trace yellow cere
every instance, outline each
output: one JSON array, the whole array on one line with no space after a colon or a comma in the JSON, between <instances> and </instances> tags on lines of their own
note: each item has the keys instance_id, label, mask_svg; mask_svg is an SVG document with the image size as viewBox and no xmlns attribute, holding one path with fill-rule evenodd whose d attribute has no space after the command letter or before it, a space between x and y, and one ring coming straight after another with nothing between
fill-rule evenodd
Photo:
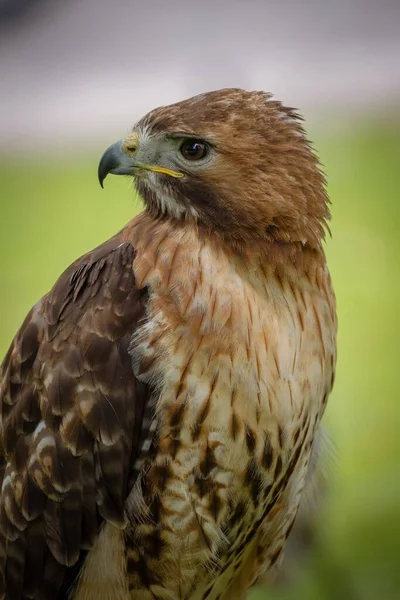
<instances>
[{"instance_id":1,"label":"yellow cere","mask_svg":"<svg viewBox=\"0 0 400 600\"><path fill-rule=\"evenodd\" d=\"M139 135L136 131L123 140L122 144L122 148L125 153L135 153L138 147Z\"/></svg>"}]
</instances>

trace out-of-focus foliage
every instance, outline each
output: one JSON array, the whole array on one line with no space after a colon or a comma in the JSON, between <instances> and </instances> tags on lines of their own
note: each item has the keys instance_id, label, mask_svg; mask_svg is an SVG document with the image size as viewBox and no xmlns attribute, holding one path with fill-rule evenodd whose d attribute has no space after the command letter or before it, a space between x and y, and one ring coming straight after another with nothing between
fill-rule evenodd
<instances>
[{"instance_id":1,"label":"out-of-focus foliage","mask_svg":"<svg viewBox=\"0 0 400 600\"><path fill-rule=\"evenodd\" d=\"M291 587L282 587L275 591L254 591L251 600L396 600L400 586L398 563L400 554L400 506L399 443L400 408L398 403L399 379L400 236L400 128L386 129L369 127L356 131L323 138L313 135L329 179L329 189L333 204L332 238L327 241L327 252L337 295L339 318L339 360L335 389L329 404L325 421L333 434L337 448L336 465L332 474L332 491L319 526L318 549L304 562L300 562ZM138 211L140 205L133 195L130 182L120 178L109 178L103 192L96 182L97 157L74 162L72 156L60 161L51 158L27 165L22 162L0 165L0 352L4 354L15 331L34 302L50 288L59 274L75 258L110 236Z\"/></svg>"}]
</instances>

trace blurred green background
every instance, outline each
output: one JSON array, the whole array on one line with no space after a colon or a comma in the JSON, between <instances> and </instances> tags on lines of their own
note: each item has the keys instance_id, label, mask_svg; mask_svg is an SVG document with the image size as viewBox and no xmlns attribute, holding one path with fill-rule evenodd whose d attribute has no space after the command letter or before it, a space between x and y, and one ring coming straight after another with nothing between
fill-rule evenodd
<instances>
[{"instance_id":1,"label":"blurred green background","mask_svg":"<svg viewBox=\"0 0 400 600\"><path fill-rule=\"evenodd\" d=\"M288 105L300 107L327 174L332 206L332 238L325 243L337 296L339 320L338 368L335 387L324 419L336 444L335 464L329 472L330 492L321 514L316 514L317 541L312 552L291 565L289 581L272 590L254 590L250 600L394 600L400 598L400 316L400 35L400 0L340 0L320 2L313 0L202 0L201 4L178 0L131 0L60 2L49 0L0 0L0 355L4 353L28 310L75 258L110 237L141 209L133 194L130 180L110 177L101 191L96 176L98 160L107 145L127 132L135 120L154 107L212 89L231 87L268 90Z\"/></svg>"},{"instance_id":2,"label":"blurred green background","mask_svg":"<svg viewBox=\"0 0 400 600\"><path fill-rule=\"evenodd\" d=\"M399 406L399 327L400 289L399 269L400 181L400 126L361 123L358 127L333 134L313 132L313 138L328 177L332 208L332 239L327 239L327 252L337 296L339 319L339 358L336 383L325 418L337 446L336 457L328 502L318 522L318 545L308 558L300 562L291 583L273 591L254 591L253 600L268 598L275 600L348 600L394 600L400 596L400 559ZM102 192L96 180L98 156L90 154L75 161L72 153L63 157L41 156L28 164L3 160L0 167L1 212L0 231L1 314L0 325L0 351L4 354L14 333L35 301L52 286L56 278L72 260L113 234L142 207L132 192L131 182L123 178L110 178Z\"/></svg>"}]
</instances>

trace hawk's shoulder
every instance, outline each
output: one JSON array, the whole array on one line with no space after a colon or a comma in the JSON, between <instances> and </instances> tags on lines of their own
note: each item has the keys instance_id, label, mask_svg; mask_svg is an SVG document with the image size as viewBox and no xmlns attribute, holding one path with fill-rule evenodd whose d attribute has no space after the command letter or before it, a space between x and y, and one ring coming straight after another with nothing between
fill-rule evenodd
<instances>
[{"instance_id":1,"label":"hawk's shoulder","mask_svg":"<svg viewBox=\"0 0 400 600\"><path fill-rule=\"evenodd\" d=\"M16 599L23 597L55 598L67 568L77 564L86 550L94 543L101 520L106 520L120 527L124 525L124 502L133 482L133 466L145 434L142 428L151 393L133 374L129 345L138 326L145 316L148 293L136 285L133 269L135 250L131 244L117 235L73 263L60 277L50 292L32 308L14 339L1 367L0 407L1 411L0 436L1 481L0 512L0 597Z\"/></svg>"}]
</instances>

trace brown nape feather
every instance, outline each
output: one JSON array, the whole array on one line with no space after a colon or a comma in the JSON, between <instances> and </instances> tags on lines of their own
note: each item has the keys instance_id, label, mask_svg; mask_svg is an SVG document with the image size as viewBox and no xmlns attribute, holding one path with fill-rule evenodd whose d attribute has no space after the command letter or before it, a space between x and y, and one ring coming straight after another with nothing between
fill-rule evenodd
<instances>
[{"instance_id":1,"label":"brown nape feather","mask_svg":"<svg viewBox=\"0 0 400 600\"><path fill-rule=\"evenodd\" d=\"M199 215L199 226L214 232L239 250L256 243L268 253L287 254L286 244L295 244L299 252L303 246L319 250L327 221L330 217L324 177L319 168L319 163L301 124L302 119L294 109L286 107L263 92L248 92L238 89L226 89L197 96L173 105L153 110L136 125L135 129L145 128L149 135L162 133L169 134L181 133L201 138L209 142L216 150L217 160L203 171L190 173L182 179L165 178L169 193L175 195L177 202L183 206L191 204ZM156 195L139 179L136 186L154 215L160 210Z\"/></svg>"}]
</instances>

